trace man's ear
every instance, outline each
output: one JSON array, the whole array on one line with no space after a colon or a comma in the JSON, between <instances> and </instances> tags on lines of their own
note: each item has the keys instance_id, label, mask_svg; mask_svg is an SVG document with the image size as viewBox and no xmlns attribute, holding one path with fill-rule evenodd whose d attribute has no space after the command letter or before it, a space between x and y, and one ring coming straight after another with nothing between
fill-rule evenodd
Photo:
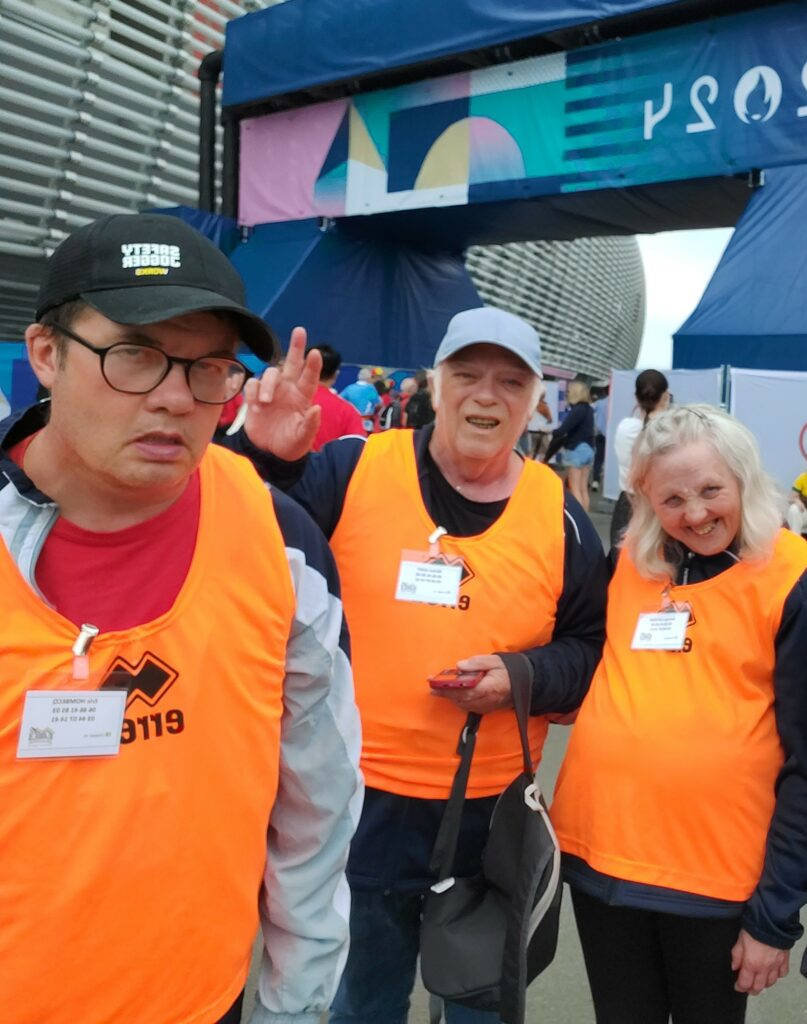
<instances>
[{"instance_id":1,"label":"man's ear","mask_svg":"<svg viewBox=\"0 0 807 1024\"><path fill-rule=\"evenodd\" d=\"M35 323L26 328L25 339L29 361L32 369L40 384L50 390L59 368L62 358L55 331L48 326L39 323Z\"/></svg>"}]
</instances>

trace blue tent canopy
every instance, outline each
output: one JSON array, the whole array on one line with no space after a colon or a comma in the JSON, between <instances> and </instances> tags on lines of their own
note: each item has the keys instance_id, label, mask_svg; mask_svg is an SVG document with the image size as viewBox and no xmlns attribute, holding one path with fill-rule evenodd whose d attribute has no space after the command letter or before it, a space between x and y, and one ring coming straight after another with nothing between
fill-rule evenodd
<instances>
[{"instance_id":1,"label":"blue tent canopy","mask_svg":"<svg viewBox=\"0 0 807 1024\"><path fill-rule=\"evenodd\" d=\"M380 365L406 367L428 366L450 317L460 310L483 305L458 252L425 251L382 238L367 237L364 233L336 223L324 228L317 218L300 221L260 225L234 247L224 248L245 282L248 306L265 319L284 341L302 320L312 342L329 343L338 350L346 363L376 363ZM232 242L234 222L214 214L202 214L185 206L158 211L184 219L221 246Z\"/></svg>"},{"instance_id":2,"label":"blue tent canopy","mask_svg":"<svg viewBox=\"0 0 807 1024\"><path fill-rule=\"evenodd\" d=\"M674 336L673 367L678 368L704 368L725 363L738 367L807 371L807 249L804 244L804 233L807 222L807 167L803 165L768 170L764 187L756 190L696 310Z\"/></svg>"},{"instance_id":3,"label":"blue tent canopy","mask_svg":"<svg viewBox=\"0 0 807 1024\"><path fill-rule=\"evenodd\" d=\"M240 106L315 86L433 61L455 54L509 44L562 29L674 4L675 0L536 0L442 0L350 0L291 0L233 20L227 26L224 62L223 106Z\"/></svg>"},{"instance_id":4,"label":"blue tent canopy","mask_svg":"<svg viewBox=\"0 0 807 1024\"><path fill-rule=\"evenodd\" d=\"M332 344L347 362L412 367L427 366L451 316L457 311L482 304L458 253L424 252L381 239L372 239L334 227L324 232L316 219L292 224L260 225L230 257L246 282L249 303L284 339L303 318L310 341Z\"/></svg>"}]
</instances>

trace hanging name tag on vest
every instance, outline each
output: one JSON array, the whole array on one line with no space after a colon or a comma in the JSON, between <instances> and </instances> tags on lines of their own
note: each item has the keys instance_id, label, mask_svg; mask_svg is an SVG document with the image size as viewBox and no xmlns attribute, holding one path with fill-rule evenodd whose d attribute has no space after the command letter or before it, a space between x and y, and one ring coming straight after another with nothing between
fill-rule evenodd
<instances>
[{"instance_id":1,"label":"hanging name tag on vest","mask_svg":"<svg viewBox=\"0 0 807 1024\"><path fill-rule=\"evenodd\" d=\"M405 557L410 553L405 552L400 564L395 596L396 600L440 605L456 607L459 597L459 591L463 568L461 564L447 564L437 561L419 561Z\"/></svg>"},{"instance_id":2,"label":"hanging name tag on vest","mask_svg":"<svg viewBox=\"0 0 807 1024\"><path fill-rule=\"evenodd\" d=\"M128 694L126 690L103 690L99 691L30 691L26 693L17 751L17 758L61 758L117 755L120 747L122 723Z\"/></svg>"},{"instance_id":3,"label":"hanging name tag on vest","mask_svg":"<svg viewBox=\"0 0 807 1024\"><path fill-rule=\"evenodd\" d=\"M632 650L660 650L681 651L684 645L686 631L690 616L688 611L682 612L640 613L631 646Z\"/></svg>"}]
</instances>

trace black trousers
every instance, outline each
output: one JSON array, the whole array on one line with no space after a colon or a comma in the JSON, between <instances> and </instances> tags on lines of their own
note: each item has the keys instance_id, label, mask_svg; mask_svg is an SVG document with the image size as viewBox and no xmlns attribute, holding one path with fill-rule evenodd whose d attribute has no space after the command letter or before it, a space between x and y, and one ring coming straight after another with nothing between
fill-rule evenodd
<instances>
[{"instance_id":1,"label":"black trousers","mask_svg":"<svg viewBox=\"0 0 807 1024\"><path fill-rule=\"evenodd\" d=\"M632 506L627 492L621 491L613 510L610 528L610 543L611 549L621 544L623 534L630 521L632 513Z\"/></svg>"},{"instance_id":2,"label":"black trousers","mask_svg":"<svg viewBox=\"0 0 807 1024\"><path fill-rule=\"evenodd\" d=\"M572 888L573 905L594 1004L597 1024L667 1024L671 1016L673 1024L743 1024L748 996L734 991L735 974L731 969L731 950L738 937L740 927L739 918L699 918L609 905Z\"/></svg>"},{"instance_id":3,"label":"black trousers","mask_svg":"<svg viewBox=\"0 0 807 1024\"><path fill-rule=\"evenodd\" d=\"M606 441L606 436L603 434L597 434L595 438L595 445L594 443L595 454L592 472L592 480L599 482L601 478L604 464Z\"/></svg>"},{"instance_id":4,"label":"black trousers","mask_svg":"<svg viewBox=\"0 0 807 1024\"><path fill-rule=\"evenodd\" d=\"M220 1018L216 1024L240 1024L242 1014L243 992L242 992L231 1007L224 1016Z\"/></svg>"}]
</instances>

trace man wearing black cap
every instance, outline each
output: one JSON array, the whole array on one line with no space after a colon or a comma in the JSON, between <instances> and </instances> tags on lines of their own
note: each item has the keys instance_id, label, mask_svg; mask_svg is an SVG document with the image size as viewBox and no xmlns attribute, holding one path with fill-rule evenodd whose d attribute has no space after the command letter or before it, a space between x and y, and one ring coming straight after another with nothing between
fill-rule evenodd
<instances>
[{"instance_id":1,"label":"man wearing black cap","mask_svg":"<svg viewBox=\"0 0 807 1024\"><path fill-rule=\"evenodd\" d=\"M7 420L0 427L0 595L0 647L4 672L0 707L0 1020L24 1024L237 1024L259 914L266 943L254 1024L317 1024L335 988L345 955L348 897L343 869L360 802L357 726L336 572L324 538L302 510L261 483L247 462L209 444L222 404L239 393L250 373L236 355L241 341L268 362L278 350L272 332L245 307L241 278L214 245L175 217L138 215L103 218L77 231L56 250L46 267L34 323L25 331L30 363L52 399Z\"/></svg>"},{"instance_id":2,"label":"man wearing black cap","mask_svg":"<svg viewBox=\"0 0 807 1024\"><path fill-rule=\"evenodd\" d=\"M416 431L387 431L367 439L343 438L306 457L319 415L310 402L316 382L317 357L303 361L304 331L295 331L282 371L272 369L248 386L246 431L235 442L308 509L329 538L340 572L353 646L353 662L363 735L362 766L368 788L361 820L351 851L348 874L353 892L350 955L329 1019L332 1024L405 1024L418 955L420 904L434 878L430 857L458 761L457 741L468 712L483 715L461 826L455 874L468 877L478 871L495 801L519 770L521 753L511 702L511 682L500 652L524 651L533 666L530 737L533 760L538 762L549 715L572 712L584 697L603 643L606 575L602 547L588 518L551 470L519 455L514 449L542 392L540 339L532 326L506 311L484 306L455 314L437 350L432 378L435 424ZM447 1024L493 1024L498 1014L447 1003ZM441 669L466 671L477 683L469 688L435 688L453 681Z\"/></svg>"}]
</instances>

